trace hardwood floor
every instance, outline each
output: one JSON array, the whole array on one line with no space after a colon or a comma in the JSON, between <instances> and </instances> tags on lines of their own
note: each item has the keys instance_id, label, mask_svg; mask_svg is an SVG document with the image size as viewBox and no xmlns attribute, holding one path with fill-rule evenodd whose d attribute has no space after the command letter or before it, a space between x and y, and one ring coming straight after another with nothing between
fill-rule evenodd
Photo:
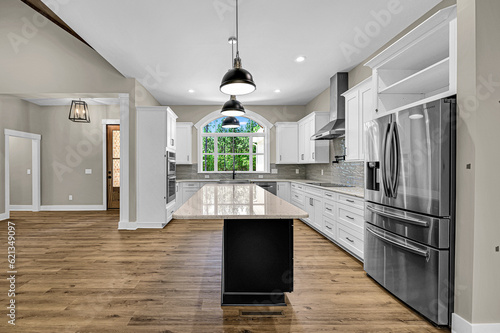
<instances>
[{"instance_id":1,"label":"hardwood floor","mask_svg":"<svg viewBox=\"0 0 500 333\"><path fill-rule=\"evenodd\" d=\"M0 332L247 332L450 332L446 329L438 329L404 306L365 275L361 264L301 222L295 221L295 291L288 295L288 306L268 308L284 312L283 316L272 318L240 316L240 310L257 311L263 308L220 308L220 285L222 221L174 220L162 230L117 231L118 212L12 212L10 221L16 222L17 279L16 284L16 327L7 324L7 257L5 251L0 262L0 294L1 314ZM7 247L7 220L0 223L0 244L4 252Z\"/></svg>"}]
</instances>

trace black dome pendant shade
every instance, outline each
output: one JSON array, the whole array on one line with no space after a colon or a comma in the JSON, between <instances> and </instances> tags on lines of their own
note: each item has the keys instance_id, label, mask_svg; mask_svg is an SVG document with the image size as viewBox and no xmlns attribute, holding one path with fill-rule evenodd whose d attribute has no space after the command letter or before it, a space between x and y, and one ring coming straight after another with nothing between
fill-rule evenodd
<instances>
[{"instance_id":1,"label":"black dome pendant shade","mask_svg":"<svg viewBox=\"0 0 500 333\"><path fill-rule=\"evenodd\" d=\"M233 63L233 68L228 71L223 77L220 87L221 92L230 95L243 95L251 93L255 91L256 87L251 74L246 70L242 68L241 63L241 59L239 56L239 44L240 42L238 34L238 0L236 0L236 38L234 39L236 42L236 56Z\"/></svg>"},{"instance_id":2,"label":"black dome pendant shade","mask_svg":"<svg viewBox=\"0 0 500 333\"><path fill-rule=\"evenodd\" d=\"M230 99L223 106L221 110L221 114L225 116L230 116L234 117L237 116L241 116L245 114L245 110L242 104L238 101L234 95L232 95Z\"/></svg>"},{"instance_id":3,"label":"black dome pendant shade","mask_svg":"<svg viewBox=\"0 0 500 333\"><path fill-rule=\"evenodd\" d=\"M236 128L240 127L240 124L237 118L229 116L230 117L227 117L223 120L222 125L223 128Z\"/></svg>"}]
</instances>

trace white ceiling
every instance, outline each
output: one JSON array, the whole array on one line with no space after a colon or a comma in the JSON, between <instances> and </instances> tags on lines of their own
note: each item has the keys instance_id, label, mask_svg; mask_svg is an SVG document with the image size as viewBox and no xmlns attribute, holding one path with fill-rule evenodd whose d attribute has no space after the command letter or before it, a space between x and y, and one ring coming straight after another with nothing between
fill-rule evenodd
<instances>
[{"instance_id":1,"label":"white ceiling","mask_svg":"<svg viewBox=\"0 0 500 333\"><path fill-rule=\"evenodd\" d=\"M244 103L256 105L304 105L328 87L330 77L336 72L350 70L434 6L441 0L240 0L240 54L243 66L253 74L257 89L254 93L237 98ZM220 80L231 65L231 48L226 39L235 34L234 0L86 0L58 1L57 9L51 6L52 0L42 0L50 7L72 28L109 62L126 77L136 78L164 105L192 105L221 104L229 98L219 91ZM356 44L356 35L371 28L372 36ZM395 8L381 25L376 19L373 13L390 13L390 8ZM350 60L344 54L341 46L357 47ZM299 55L306 55L306 61L299 64L293 60ZM274 89L280 89L282 93L276 94ZM195 93L189 94L188 89L194 89Z\"/></svg>"}]
</instances>

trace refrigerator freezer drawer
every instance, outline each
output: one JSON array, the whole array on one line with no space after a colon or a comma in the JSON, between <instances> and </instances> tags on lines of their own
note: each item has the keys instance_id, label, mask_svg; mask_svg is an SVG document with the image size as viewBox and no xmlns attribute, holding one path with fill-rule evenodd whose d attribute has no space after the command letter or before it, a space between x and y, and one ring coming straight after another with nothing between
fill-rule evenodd
<instances>
[{"instance_id":1,"label":"refrigerator freezer drawer","mask_svg":"<svg viewBox=\"0 0 500 333\"><path fill-rule=\"evenodd\" d=\"M409 238L417 242L433 247L444 249L450 248L450 219L446 218L438 218L409 212L394 208L366 202L364 215L365 221L384 229L404 237Z\"/></svg>"},{"instance_id":2,"label":"refrigerator freezer drawer","mask_svg":"<svg viewBox=\"0 0 500 333\"><path fill-rule=\"evenodd\" d=\"M425 246L366 223L365 228L365 254L364 269L369 275L398 298L433 322L439 325L448 325L449 296L452 292L449 287L449 250L439 250Z\"/></svg>"}]
</instances>

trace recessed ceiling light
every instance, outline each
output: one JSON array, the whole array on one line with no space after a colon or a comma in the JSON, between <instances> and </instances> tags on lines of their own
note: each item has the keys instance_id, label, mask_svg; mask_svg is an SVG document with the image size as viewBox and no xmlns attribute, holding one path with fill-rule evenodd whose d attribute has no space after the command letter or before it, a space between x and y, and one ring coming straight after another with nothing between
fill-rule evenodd
<instances>
[{"instance_id":1,"label":"recessed ceiling light","mask_svg":"<svg viewBox=\"0 0 500 333\"><path fill-rule=\"evenodd\" d=\"M304 56L299 56L294 60L298 63L300 63L305 61L306 59L306 57Z\"/></svg>"},{"instance_id":2,"label":"recessed ceiling light","mask_svg":"<svg viewBox=\"0 0 500 333\"><path fill-rule=\"evenodd\" d=\"M282 91L279 89L274 90L275 93L279 93Z\"/></svg>"},{"instance_id":3,"label":"recessed ceiling light","mask_svg":"<svg viewBox=\"0 0 500 333\"><path fill-rule=\"evenodd\" d=\"M188 91L189 93L193 93L196 91L192 89L189 89Z\"/></svg>"}]
</instances>

